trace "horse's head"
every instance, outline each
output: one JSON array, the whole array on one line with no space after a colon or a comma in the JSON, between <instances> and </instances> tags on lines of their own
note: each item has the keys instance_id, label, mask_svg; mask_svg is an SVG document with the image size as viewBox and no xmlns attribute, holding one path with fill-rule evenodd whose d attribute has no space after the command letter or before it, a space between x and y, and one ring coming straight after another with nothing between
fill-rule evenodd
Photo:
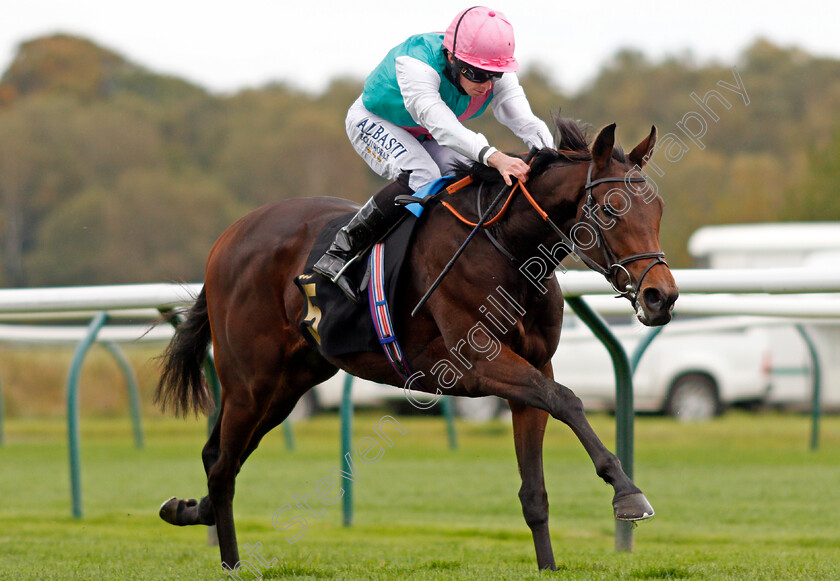
<instances>
[{"instance_id":1,"label":"horse's head","mask_svg":"<svg viewBox=\"0 0 840 581\"><path fill-rule=\"evenodd\" d=\"M586 181L580 186L577 219L572 236L581 251L588 256L587 265L605 275L617 292L631 301L641 322L649 326L663 325L670 320L673 306L678 296L678 290L659 243L659 229L664 203L653 185L647 181L641 171L653 149L656 139L656 128L626 156L615 148L615 123L600 130L591 148L591 160L586 171Z\"/></svg>"},{"instance_id":2,"label":"horse's head","mask_svg":"<svg viewBox=\"0 0 840 581\"><path fill-rule=\"evenodd\" d=\"M654 147L656 136L656 129L627 155L615 143L615 124L610 125L601 130L590 149L581 126L573 121L558 117L556 121L560 136L561 150L542 150L533 161L534 191L546 205L548 212L540 210L541 215L560 239L559 246L572 251L590 268L604 275L618 294L630 300L640 321L646 325L657 326L669 322L678 291L659 244L659 226L664 204L652 181L648 182L641 171Z\"/></svg>"}]
</instances>

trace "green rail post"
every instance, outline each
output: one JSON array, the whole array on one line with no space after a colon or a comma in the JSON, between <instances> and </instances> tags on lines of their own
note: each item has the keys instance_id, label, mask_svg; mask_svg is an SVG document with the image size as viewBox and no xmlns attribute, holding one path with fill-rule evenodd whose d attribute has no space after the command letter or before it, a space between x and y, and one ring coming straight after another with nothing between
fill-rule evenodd
<instances>
[{"instance_id":1,"label":"green rail post","mask_svg":"<svg viewBox=\"0 0 840 581\"><path fill-rule=\"evenodd\" d=\"M341 466L345 475L349 475L352 471L349 462L352 444L352 430L353 410L352 393L353 375L346 374L344 382L340 411L341 423ZM342 476L344 493L343 500L343 526L348 527L352 525L353 515L353 499L352 480L346 476Z\"/></svg>"},{"instance_id":2,"label":"green rail post","mask_svg":"<svg viewBox=\"0 0 840 581\"><path fill-rule=\"evenodd\" d=\"M216 372L215 364L212 352L208 350L204 365L205 380L210 388L214 406L213 411L208 417L208 425L207 423L208 436L211 432L220 412L221 398L221 385ZM211 525L207 527L207 542L208 546L219 546L218 537L216 525Z\"/></svg>"},{"instance_id":3,"label":"green rail post","mask_svg":"<svg viewBox=\"0 0 840 581\"><path fill-rule=\"evenodd\" d=\"M213 355L208 351L207 355L204 362L204 373L207 384L210 389L213 401L213 411L208 417L208 435L210 434L217 419L220 412L221 398L221 385L216 370Z\"/></svg>"},{"instance_id":4,"label":"green rail post","mask_svg":"<svg viewBox=\"0 0 840 581\"><path fill-rule=\"evenodd\" d=\"M107 322L108 316L106 312L99 312L88 326L86 334L77 347L73 358L69 374L67 386L68 437L72 504L72 513L75 518L81 518L83 514L82 507L82 497L80 467L80 439L79 416L79 379L82 366L85 357L100 330Z\"/></svg>"},{"instance_id":5,"label":"green rail post","mask_svg":"<svg viewBox=\"0 0 840 581\"><path fill-rule=\"evenodd\" d=\"M632 371L626 351L605 322L581 297L567 297L566 301L580 318L585 323L608 350L612 360L616 381L616 453L626 474L632 479L634 470L634 417ZM633 550L634 541L633 530L633 523L616 521L615 538L615 547L617 551L629 552Z\"/></svg>"},{"instance_id":6,"label":"green rail post","mask_svg":"<svg viewBox=\"0 0 840 581\"><path fill-rule=\"evenodd\" d=\"M102 344L114 358L122 371L127 385L136 449L144 449L144 439L142 427L139 392L138 381L129 360L118 346L110 341L102 342Z\"/></svg>"},{"instance_id":7,"label":"green rail post","mask_svg":"<svg viewBox=\"0 0 840 581\"><path fill-rule=\"evenodd\" d=\"M5 416L3 397L2 385L2 381L0 381L0 446L4 446L4 414Z\"/></svg>"},{"instance_id":8,"label":"green rail post","mask_svg":"<svg viewBox=\"0 0 840 581\"><path fill-rule=\"evenodd\" d=\"M797 323L796 329L802 337L808 349L812 363L812 406L811 410L812 422L810 445L810 450L817 450L819 447L819 430L821 414L821 367L818 353L815 344L803 325Z\"/></svg>"},{"instance_id":9,"label":"green rail post","mask_svg":"<svg viewBox=\"0 0 840 581\"><path fill-rule=\"evenodd\" d=\"M292 422L287 419L283 422L282 427L283 431L287 449L289 451L295 451L295 445L293 433L292 428Z\"/></svg>"},{"instance_id":10,"label":"green rail post","mask_svg":"<svg viewBox=\"0 0 840 581\"><path fill-rule=\"evenodd\" d=\"M453 405L450 396L443 396L441 400L441 410L446 422L450 450L457 450L458 448L457 436L454 424L454 420Z\"/></svg>"},{"instance_id":11,"label":"green rail post","mask_svg":"<svg viewBox=\"0 0 840 581\"><path fill-rule=\"evenodd\" d=\"M664 326L650 328L648 331L637 345L632 354L630 359L631 369L634 374L637 369L642 357L655 338L664 330Z\"/></svg>"}]
</instances>

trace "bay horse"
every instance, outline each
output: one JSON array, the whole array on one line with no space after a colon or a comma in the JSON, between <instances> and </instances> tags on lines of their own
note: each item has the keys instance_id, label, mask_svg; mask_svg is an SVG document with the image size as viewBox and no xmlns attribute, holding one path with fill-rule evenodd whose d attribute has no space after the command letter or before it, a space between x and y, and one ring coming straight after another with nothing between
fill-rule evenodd
<instances>
[{"instance_id":1,"label":"bay horse","mask_svg":"<svg viewBox=\"0 0 840 581\"><path fill-rule=\"evenodd\" d=\"M600 130L590 149L583 129L574 121L557 118L561 149L542 149L533 157L526 195L514 195L490 236L476 236L451 271L415 316L409 313L464 239L452 232L469 231L441 204L427 206L413 242L392 310L405 357L413 370L433 379L435 363L456 358L463 363L463 373L447 390L448 395L472 397L497 396L508 400L512 414L515 448L522 483L519 496L525 520L531 530L539 569L556 569L548 528L548 506L542 458L543 434L549 415L568 425L589 454L598 476L613 487L614 518L635 522L653 516L653 508L588 424L581 401L566 387L554 381L551 359L558 345L563 314L563 298L552 268L538 286L516 267L542 247L563 250L562 241L588 232L596 240L580 241L575 253L610 279L621 295L632 301L641 322L652 327L668 323L678 291L659 245L659 225L663 208L662 198L639 175L655 144L656 128L627 155L615 143L615 123ZM200 500L171 498L161 506L160 516L172 525L216 524L222 564L233 569L239 562L232 506L236 474L264 436L283 421L306 391L332 376L340 368L357 377L395 386L404 384L381 350L326 359L306 341L298 324L307 302L293 281L301 273L316 236L329 221L358 209L354 203L333 197L283 200L257 209L230 226L213 245L207 261L205 284L164 354L156 400L180 413L206 411L212 405L200 372L211 340L222 389L219 414L202 454L209 494ZM492 358L463 344L481 316L483 301L500 287L519 306L504 333L497 331L499 350ZM474 165L474 183L446 199L461 215L476 216L483 189L503 185L497 171ZM439 387L427 379L411 389L433 392Z\"/></svg>"}]
</instances>

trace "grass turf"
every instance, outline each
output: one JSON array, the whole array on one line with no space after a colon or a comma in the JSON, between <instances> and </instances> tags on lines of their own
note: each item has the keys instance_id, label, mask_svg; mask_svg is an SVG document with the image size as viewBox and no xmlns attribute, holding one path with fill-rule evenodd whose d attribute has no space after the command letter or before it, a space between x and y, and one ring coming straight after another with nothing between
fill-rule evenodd
<instances>
[{"instance_id":1,"label":"grass turf","mask_svg":"<svg viewBox=\"0 0 840 581\"><path fill-rule=\"evenodd\" d=\"M840 476L840 416L824 418L820 451L808 451L809 419L803 415L731 414L705 424L679 424L667 418L641 417L636 419L636 481L657 509L657 517L635 529L636 547L632 555L614 552L610 488L598 479L584 450L566 427L553 421L547 430L545 460L553 542L559 579L840 579L840 510L835 496ZM407 433L389 430L394 443L375 464L356 463L354 527L341 527L341 503L325 506L315 499L315 484L339 466L337 416L327 415L294 427L296 451L286 451L281 429L271 433L244 467L237 481L235 507L241 556L246 559L244 544L257 545L265 564L250 559L263 579L546 579L537 569L532 544L517 498L519 483L509 422L500 421L481 425L458 424L459 451L448 450L444 423L438 418L397 418ZM230 579L218 564L218 549L207 545L205 527L170 527L157 517L157 506L169 496L198 497L206 487L200 460L205 428L202 421L146 420L146 449L135 451L127 419L82 419L84 519L71 518L65 426L57 420L7 420L5 445L0 451L0 580L108 580ZM307 530L295 544L287 542L301 527L277 530L271 518L284 504L290 506L278 524L295 515L306 519ZM383 412L357 413L354 424L354 442L371 435ZM613 450L614 418L593 414L590 421ZM319 520L294 505L309 494L308 504ZM255 579L255 574L242 571L240 579Z\"/></svg>"}]
</instances>

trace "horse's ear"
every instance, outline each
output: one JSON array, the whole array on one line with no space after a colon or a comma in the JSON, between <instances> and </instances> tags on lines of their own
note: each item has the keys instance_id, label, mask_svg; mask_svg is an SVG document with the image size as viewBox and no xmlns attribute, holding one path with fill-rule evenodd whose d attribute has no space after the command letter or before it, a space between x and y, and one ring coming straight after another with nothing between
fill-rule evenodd
<instances>
[{"instance_id":1,"label":"horse's ear","mask_svg":"<svg viewBox=\"0 0 840 581\"><path fill-rule=\"evenodd\" d=\"M657 130L654 124L651 129L649 136L637 145L628 156L631 163L638 166L640 168L642 168L648 160L651 153L655 145L657 136Z\"/></svg>"},{"instance_id":2,"label":"horse's ear","mask_svg":"<svg viewBox=\"0 0 840 581\"><path fill-rule=\"evenodd\" d=\"M592 155L593 161L599 170L607 166L612 155L615 139L615 134L616 124L614 123L603 128L598 134L592 147Z\"/></svg>"}]
</instances>

